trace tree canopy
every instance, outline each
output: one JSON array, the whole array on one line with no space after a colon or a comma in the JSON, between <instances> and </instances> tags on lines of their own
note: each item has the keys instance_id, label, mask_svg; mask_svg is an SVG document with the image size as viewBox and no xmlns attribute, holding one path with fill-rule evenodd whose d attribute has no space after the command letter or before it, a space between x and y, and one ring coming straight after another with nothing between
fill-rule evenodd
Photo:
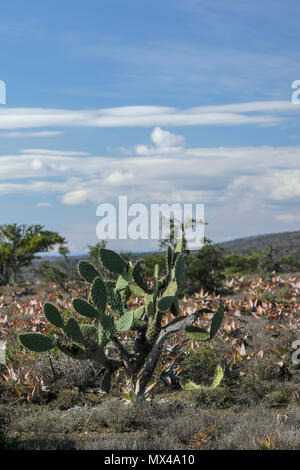
<instances>
[{"instance_id":1,"label":"tree canopy","mask_svg":"<svg viewBox=\"0 0 300 470\"><path fill-rule=\"evenodd\" d=\"M10 282L14 282L22 267L30 265L38 253L45 253L52 249L57 245L63 248L66 243L66 239L56 232L45 230L43 226L39 225L33 225L27 226L24 224L5 224L0 226L0 283L7 284Z\"/></svg>"}]
</instances>

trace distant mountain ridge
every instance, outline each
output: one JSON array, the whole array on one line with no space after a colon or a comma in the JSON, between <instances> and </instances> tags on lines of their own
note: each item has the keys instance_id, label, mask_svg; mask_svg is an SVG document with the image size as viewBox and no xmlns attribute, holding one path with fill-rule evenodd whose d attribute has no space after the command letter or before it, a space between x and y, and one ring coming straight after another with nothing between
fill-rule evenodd
<instances>
[{"instance_id":1,"label":"distant mountain ridge","mask_svg":"<svg viewBox=\"0 0 300 470\"><path fill-rule=\"evenodd\" d=\"M300 231L294 231L288 232L266 234L250 236L236 239L229 241L217 243L215 244L224 248L225 248L227 253L233 253L241 255L245 255L264 250L272 246L275 255L279 257L285 256L291 254L300 257ZM39 260L34 261L36 262L45 261L45 260L52 261L57 261L61 259L61 256L50 255L42 255ZM74 262L78 261L87 257L87 253L80 255L70 255L70 259ZM148 252L132 253L132 255L139 257L155 253L155 251ZM196 253L198 250L192 250L192 253Z\"/></svg>"},{"instance_id":2,"label":"distant mountain ridge","mask_svg":"<svg viewBox=\"0 0 300 470\"><path fill-rule=\"evenodd\" d=\"M233 253L241 255L244 255L264 250L272 246L275 255L279 257L290 255L300 256L300 231L294 231L292 232L287 232L267 234L246 237L226 242L218 243L218 245L226 249L229 253Z\"/></svg>"}]
</instances>

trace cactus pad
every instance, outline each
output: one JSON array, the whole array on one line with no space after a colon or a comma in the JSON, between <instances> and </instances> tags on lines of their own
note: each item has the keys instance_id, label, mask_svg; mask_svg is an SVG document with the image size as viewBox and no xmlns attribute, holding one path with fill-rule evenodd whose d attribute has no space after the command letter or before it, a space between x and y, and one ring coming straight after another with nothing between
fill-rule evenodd
<instances>
[{"instance_id":1,"label":"cactus pad","mask_svg":"<svg viewBox=\"0 0 300 470\"><path fill-rule=\"evenodd\" d=\"M74 318L70 318L67 322L63 329L63 330L67 336L77 343L84 343L84 339L79 326L77 322Z\"/></svg>"},{"instance_id":2,"label":"cactus pad","mask_svg":"<svg viewBox=\"0 0 300 470\"><path fill-rule=\"evenodd\" d=\"M210 337L210 335L205 329L196 327L194 326L188 326L187 328L186 326L186 331L189 337L194 340L199 341L205 341L209 339Z\"/></svg>"},{"instance_id":3,"label":"cactus pad","mask_svg":"<svg viewBox=\"0 0 300 470\"><path fill-rule=\"evenodd\" d=\"M106 249L101 247L100 251L100 255L101 261L105 268L114 273L121 274L123 273L124 269L127 269L127 264L120 255L111 250Z\"/></svg>"},{"instance_id":4,"label":"cactus pad","mask_svg":"<svg viewBox=\"0 0 300 470\"><path fill-rule=\"evenodd\" d=\"M102 279L98 276L94 281L91 288L91 298L99 312L104 313L106 308L107 299L107 295L105 283Z\"/></svg>"},{"instance_id":5,"label":"cactus pad","mask_svg":"<svg viewBox=\"0 0 300 470\"><path fill-rule=\"evenodd\" d=\"M89 303L83 299L79 298L75 298L72 303L74 308L76 312L83 316L90 318L98 318L99 316L99 312Z\"/></svg>"},{"instance_id":6,"label":"cactus pad","mask_svg":"<svg viewBox=\"0 0 300 470\"><path fill-rule=\"evenodd\" d=\"M55 342L49 337L39 333L25 333L19 335L19 338L22 344L28 349L35 352L43 352L47 351L51 349L55 346Z\"/></svg>"},{"instance_id":7,"label":"cactus pad","mask_svg":"<svg viewBox=\"0 0 300 470\"><path fill-rule=\"evenodd\" d=\"M84 339L91 338L92 338L96 339L97 335L97 330L94 324L83 324L79 326Z\"/></svg>"},{"instance_id":8,"label":"cactus pad","mask_svg":"<svg viewBox=\"0 0 300 470\"><path fill-rule=\"evenodd\" d=\"M224 317L224 306L222 302L220 302L218 307L213 318L211 323L210 334L210 339L212 339L216 334L218 330L219 329Z\"/></svg>"},{"instance_id":9,"label":"cactus pad","mask_svg":"<svg viewBox=\"0 0 300 470\"><path fill-rule=\"evenodd\" d=\"M182 254L180 254L177 258L175 265L173 269L173 272L172 275L174 281L175 279L178 286L182 283L183 279L184 269L184 255Z\"/></svg>"},{"instance_id":10,"label":"cactus pad","mask_svg":"<svg viewBox=\"0 0 300 470\"><path fill-rule=\"evenodd\" d=\"M64 327L64 323L61 315L57 308L52 304L50 303L45 303L44 308L44 312L45 316L50 323L57 327L62 328Z\"/></svg>"},{"instance_id":11,"label":"cactus pad","mask_svg":"<svg viewBox=\"0 0 300 470\"><path fill-rule=\"evenodd\" d=\"M174 303L175 299L175 297L171 296L163 296L158 302L158 309L163 312L164 311L169 310L173 303Z\"/></svg>"},{"instance_id":12,"label":"cactus pad","mask_svg":"<svg viewBox=\"0 0 300 470\"><path fill-rule=\"evenodd\" d=\"M115 327L117 331L121 333L122 332L128 331L131 327L133 322L134 317L134 313L131 309L130 311L128 311L116 322Z\"/></svg>"},{"instance_id":13,"label":"cactus pad","mask_svg":"<svg viewBox=\"0 0 300 470\"><path fill-rule=\"evenodd\" d=\"M116 288L117 290L121 290L126 289L131 279L132 275L132 268L125 266L122 273L119 277L116 284Z\"/></svg>"},{"instance_id":14,"label":"cactus pad","mask_svg":"<svg viewBox=\"0 0 300 470\"><path fill-rule=\"evenodd\" d=\"M82 260L78 263L78 267L77 268L79 273L81 277L89 283L92 283L97 276L99 276L99 274L95 267L90 263Z\"/></svg>"}]
</instances>

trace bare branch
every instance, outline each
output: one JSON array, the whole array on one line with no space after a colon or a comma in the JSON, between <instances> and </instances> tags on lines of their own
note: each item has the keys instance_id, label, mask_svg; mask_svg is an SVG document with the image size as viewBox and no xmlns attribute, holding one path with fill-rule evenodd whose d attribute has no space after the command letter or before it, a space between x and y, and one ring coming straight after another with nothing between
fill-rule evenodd
<instances>
[{"instance_id":1,"label":"bare branch","mask_svg":"<svg viewBox=\"0 0 300 470\"><path fill-rule=\"evenodd\" d=\"M140 388L142 394L149 380L153 373L156 366L158 360L161 354L164 342L170 334L184 329L188 326L192 325L198 318L203 312L203 309L195 312L194 313L184 317L180 320L173 324L167 326L162 329L156 341L153 346L151 351L142 370L139 372L138 377L140 380Z\"/></svg>"},{"instance_id":2,"label":"bare branch","mask_svg":"<svg viewBox=\"0 0 300 470\"><path fill-rule=\"evenodd\" d=\"M126 368L128 367L128 363L131 355L130 354L124 347L116 337L112 337L111 341L114 347L121 357L123 361Z\"/></svg>"}]
</instances>

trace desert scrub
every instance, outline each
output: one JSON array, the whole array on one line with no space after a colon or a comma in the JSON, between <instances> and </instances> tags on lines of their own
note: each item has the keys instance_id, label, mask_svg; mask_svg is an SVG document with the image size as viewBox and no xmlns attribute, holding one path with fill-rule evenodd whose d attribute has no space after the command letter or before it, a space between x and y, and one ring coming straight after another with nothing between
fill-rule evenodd
<instances>
[{"instance_id":1,"label":"desert scrub","mask_svg":"<svg viewBox=\"0 0 300 470\"><path fill-rule=\"evenodd\" d=\"M216 353L208 343L203 343L196 349L190 351L183 364L185 372L183 373L186 375L193 381L209 385L213 376L215 372L216 367L219 362L219 359Z\"/></svg>"},{"instance_id":2,"label":"desert scrub","mask_svg":"<svg viewBox=\"0 0 300 470\"><path fill-rule=\"evenodd\" d=\"M206 387L201 387L197 390L190 390L186 392L188 400L192 402L196 402L201 408L220 409L225 409L230 408L236 403L236 399L231 390L228 386L224 385L213 389Z\"/></svg>"},{"instance_id":3,"label":"desert scrub","mask_svg":"<svg viewBox=\"0 0 300 470\"><path fill-rule=\"evenodd\" d=\"M8 435L8 424L7 419L0 415L0 450L21 450L22 448L21 444L17 438L10 438Z\"/></svg>"}]
</instances>

